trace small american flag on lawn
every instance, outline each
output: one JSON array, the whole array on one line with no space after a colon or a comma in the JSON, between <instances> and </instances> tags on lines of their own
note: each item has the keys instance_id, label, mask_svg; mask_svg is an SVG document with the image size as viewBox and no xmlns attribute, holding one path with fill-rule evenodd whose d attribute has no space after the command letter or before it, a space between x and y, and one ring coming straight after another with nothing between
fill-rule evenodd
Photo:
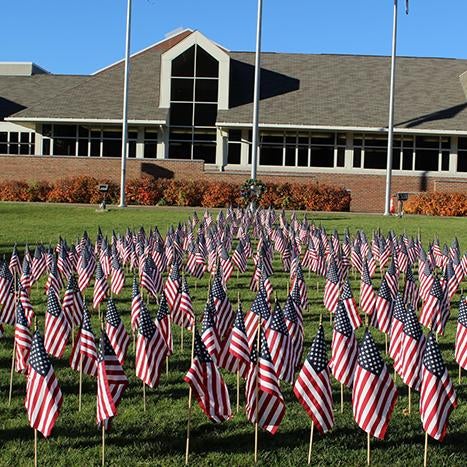
<instances>
[{"instance_id":1,"label":"small american flag on lawn","mask_svg":"<svg viewBox=\"0 0 467 467\"><path fill-rule=\"evenodd\" d=\"M63 400L62 394L51 363L44 347L44 343L38 331L36 331L33 337L28 364L28 377L26 389L25 407L28 415L28 419L31 427L38 430L46 437L50 436L60 411Z\"/></svg>"},{"instance_id":2,"label":"small american flag on lawn","mask_svg":"<svg viewBox=\"0 0 467 467\"><path fill-rule=\"evenodd\" d=\"M360 350L355 372L352 396L352 404L354 417L356 422L361 429L373 436L382 439L384 438L388 427L397 398L397 389L369 331L366 330Z\"/></svg>"}]
</instances>

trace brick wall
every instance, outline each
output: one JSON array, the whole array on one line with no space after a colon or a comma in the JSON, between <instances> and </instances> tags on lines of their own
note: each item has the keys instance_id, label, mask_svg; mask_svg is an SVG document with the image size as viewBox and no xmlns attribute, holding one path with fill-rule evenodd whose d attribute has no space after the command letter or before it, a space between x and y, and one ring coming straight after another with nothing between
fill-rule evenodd
<instances>
[{"instance_id":1,"label":"brick wall","mask_svg":"<svg viewBox=\"0 0 467 467\"><path fill-rule=\"evenodd\" d=\"M78 175L88 175L103 179L110 179L118 183L120 179L121 162L119 158L95 158L0 155L0 180L19 180L35 181L44 180L51 181L65 176ZM357 212L384 212L385 175L362 175L315 173L266 174L259 171L257 177L266 182L292 182L301 183L312 181L340 186L350 190L352 195L351 210ZM221 180L242 183L250 176L249 172L223 172L205 169L203 161L178 160L128 159L127 168L127 179L149 176L181 179L204 180ZM403 192L440 191L467 192L467 181L437 177L393 176L392 185L392 192Z\"/></svg>"}]
</instances>

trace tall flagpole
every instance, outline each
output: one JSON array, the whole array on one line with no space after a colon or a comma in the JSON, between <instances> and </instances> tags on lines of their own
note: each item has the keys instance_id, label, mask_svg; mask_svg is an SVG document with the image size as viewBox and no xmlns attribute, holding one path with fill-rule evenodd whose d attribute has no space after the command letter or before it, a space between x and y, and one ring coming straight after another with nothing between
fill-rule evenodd
<instances>
[{"instance_id":1,"label":"tall flagpole","mask_svg":"<svg viewBox=\"0 0 467 467\"><path fill-rule=\"evenodd\" d=\"M120 202L119 207L126 207L125 190L126 169L127 149L128 121L128 89L129 67L130 42L131 28L131 0L127 0L126 36L125 55L124 80L123 111L122 134L121 172L120 195Z\"/></svg>"},{"instance_id":2,"label":"tall flagpole","mask_svg":"<svg viewBox=\"0 0 467 467\"><path fill-rule=\"evenodd\" d=\"M259 125L258 121L259 113L260 83L260 65L261 43L262 13L262 0L258 0L257 24L256 43L255 65L254 86L254 96L253 117L252 140L252 148L251 171L251 179L256 179L258 159L258 147Z\"/></svg>"},{"instance_id":3,"label":"tall flagpole","mask_svg":"<svg viewBox=\"0 0 467 467\"><path fill-rule=\"evenodd\" d=\"M393 153L393 137L394 115L394 102L395 80L396 45L397 33L397 20L398 0L394 0L393 29L392 46L391 69L390 89L389 112L388 135L387 165L386 180L385 205L384 215L389 217L390 213L391 188Z\"/></svg>"}]
</instances>

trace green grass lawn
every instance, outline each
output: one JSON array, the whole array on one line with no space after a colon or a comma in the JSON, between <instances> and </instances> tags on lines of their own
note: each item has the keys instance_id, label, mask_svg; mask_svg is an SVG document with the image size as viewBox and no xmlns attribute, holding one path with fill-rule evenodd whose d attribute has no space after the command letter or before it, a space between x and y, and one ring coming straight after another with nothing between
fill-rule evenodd
<instances>
[{"instance_id":1,"label":"green grass lawn","mask_svg":"<svg viewBox=\"0 0 467 467\"><path fill-rule=\"evenodd\" d=\"M147 389L147 411L143 413L142 382L135 377L133 349L131 345L124 368L131 383L123 397L111 433L106 436L106 459L108 465L183 465L187 422L188 386L182 379L190 364L190 337L185 333L183 350L180 349L180 329L174 326L174 355L170 358L168 376L162 375L159 386L153 390ZM128 226L133 229L157 227L164 236L168 225L186 221L193 208L129 208L123 211L116 208L98 214L93 207L0 203L0 252L9 255L14 243L18 243L21 255L26 242L32 247L38 242L55 244L60 235L71 243L86 229L94 240L98 226L110 237L112 230L123 233ZM52 361L64 396L63 407L51 437L46 440L39 438L39 464L60 466L81 465L100 465L100 433L96 426L96 383L92 378L83 377L83 410L78 412L78 374L70 369L68 363L70 345L64 359ZM190 462L194 465L253 465L254 427L248 423L244 414L244 383L241 384L241 405L239 413L235 413L236 376L223 372L230 392L235 418L221 425L213 425L195 404L193 409ZM13 342L13 330L8 327L6 337L0 340L0 465L31 465L33 457L33 432L28 424L24 408L25 378L15 373L12 404L8 407L8 390ZM436 236L448 244L456 235L464 252L467 247L467 220L457 218L434 218L407 216L402 219L371 215L308 213L308 219L324 226L328 232L363 229L370 239L373 230L380 228L384 234L392 228L397 234L420 235L424 244ZM376 465L418 466L422 464L424 436L418 411L418 394L412 395L412 415L403 415L408 403L407 390L398 378L399 397L385 441L372 440L372 462ZM352 416L350 391L345 390L344 413L339 412L340 386L333 380L335 408L335 428L323 437L315 433L312 460L313 465L366 465L366 435L356 425ZM289 384L283 382L282 387L288 411L276 435L259 434L259 465L302 465L306 463L310 426L309 418L296 400ZM454 360L454 341L459 295L455 295L452 305L452 312L445 336L440 338L440 345L458 394L459 406L451 415L448 436L442 444L430 440L429 465L467 465L467 438L466 375L460 386L457 381L457 366ZM306 272L311 307L305 313L305 353L316 333L320 316L323 312L326 341L330 345L332 329L322 303L324 280ZM253 266L249 263L249 270L238 278L234 275L229 283L229 297L234 305L239 291L246 312L255 296L247 289ZM188 278L197 317L201 316L206 296L207 278L197 282ZM130 330L131 277L127 276L126 287L116 302L126 326ZM281 304L285 302L288 274L280 272L277 260L272 282ZM42 333L45 302L41 283L39 289L33 288L32 298ZM384 337L373 329L373 335L384 352ZM358 281L351 281L357 299ZM98 330L98 319L93 315L94 332ZM154 316L157 308L155 304L150 304L150 312ZM357 332L360 340L363 334L362 329ZM373 283L379 287L379 277Z\"/></svg>"}]
</instances>

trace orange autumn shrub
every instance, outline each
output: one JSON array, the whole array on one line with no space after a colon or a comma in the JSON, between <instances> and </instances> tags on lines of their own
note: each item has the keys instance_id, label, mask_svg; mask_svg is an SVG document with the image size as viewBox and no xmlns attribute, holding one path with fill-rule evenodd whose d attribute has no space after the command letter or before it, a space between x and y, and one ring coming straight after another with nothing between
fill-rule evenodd
<instances>
[{"instance_id":1,"label":"orange autumn shrub","mask_svg":"<svg viewBox=\"0 0 467 467\"><path fill-rule=\"evenodd\" d=\"M210 182L206 187L203 194L201 201L201 206L213 208L214 207L226 207L234 204L237 195L239 190L239 185L222 181L220 182Z\"/></svg>"},{"instance_id":2,"label":"orange autumn shrub","mask_svg":"<svg viewBox=\"0 0 467 467\"><path fill-rule=\"evenodd\" d=\"M263 207L272 207L276 209L286 209L290 208L294 201L291 192L291 184L287 183L283 183L279 184L266 184L266 190L262 197L259 204Z\"/></svg>"},{"instance_id":3,"label":"orange autumn shrub","mask_svg":"<svg viewBox=\"0 0 467 467\"><path fill-rule=\"evenodd\" d=\"M29 186L27 182L21 181L4 181L0 183L0 200L5 201L29 201Z\"/></svg>"},{"instance_id":4,"label":"orange autumn shrub","mask_svg":"<svg viewBox=\"0 0 467 467\"><path fill-rule=\"evenodd\" d=\"M208 182L188 180L174 180L172 179L167 181L167 184L164 190L163 198L168 205L175 206L200 206L203 193Z\"/></svg>"},{"instance_id":5,"label":"orange autumn shrub","mask_svg":"<svg viewBox=\"0 0 467 467\"><path fill-rule=\"evenodd\" d=\"M167 185L166 180L162 179L156 179L149 177L141 177L143 178L129 180L125 190L127 202L128 204L147 205L155 205L163 198L166 185Z\"/></svg>"},{"instance_id":6,"label":"orange autumn shrub","mask_svg":"<svg viewBox=\"0 0 467 467\"><path fill-rule=\"evenodd\" d=\"M422 193L410 196L408 200L404 204L404 212L411 214L417 214L437 216L467 216L467 194L461 193L452 193L434 192L432 193Z\"/></svg>"}]
</instances>

